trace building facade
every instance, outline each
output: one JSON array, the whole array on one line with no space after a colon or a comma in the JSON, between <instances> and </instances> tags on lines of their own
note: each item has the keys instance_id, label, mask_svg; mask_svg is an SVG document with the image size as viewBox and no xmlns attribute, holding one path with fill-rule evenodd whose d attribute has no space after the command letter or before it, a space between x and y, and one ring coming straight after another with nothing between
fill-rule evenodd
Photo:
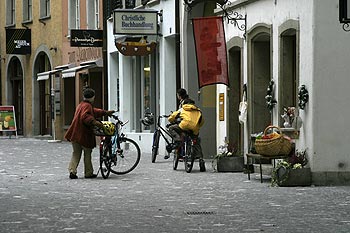
<instances>
[{"instance_id":1,"label":"building facade","mask_svg":"<svg viewBox=\"0 0 350 233\"><path fill-rule=\"evenodd\" d=\"M103 108L106 104L104 98L104 87L102 53L102 46L96 47L88 46L71 46L71 29L102 31L103 23L103 10L102 0L87 1L83 0L48 1L44 0L7 0L1 2L0 36L1 46L1 105L14 105L16 118L17 134L27 136L45 136L62 140L63 136L73 117L76 105L81 101L81 93L84 86L91 86L97 90L96 105ZM16 41L20 41L24 38L15 38L23 34L28 36L23 39L29 41L27 48L12 50L10 45Z\"/></svg>"}]
</instances>

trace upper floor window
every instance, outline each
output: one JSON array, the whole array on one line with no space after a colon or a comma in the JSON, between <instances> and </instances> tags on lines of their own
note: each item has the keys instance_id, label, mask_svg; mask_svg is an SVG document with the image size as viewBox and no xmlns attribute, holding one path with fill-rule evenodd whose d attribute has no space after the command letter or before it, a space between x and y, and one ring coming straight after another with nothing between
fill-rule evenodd
<instances>
[{"instance_id":1,"label":"upper floor window","mask_svg":"<svg viewBox=\"0 0 350 233\"><path fill-rule=\"evenodd\" d=\"M99 29L100 27L99 23L100 25L99 16L100 16L99 9L99 0L95 0L91 1L88 1L87 4L87 28L90 29Z\"/></svg>"},{"instance_id":2,"label":"upper floor window","mask_svg":"<svg viewBox=\"0 0 350 233\"><path fill-rule=\"evenodd\" d=\"M32 20L32 0L23 0L23 22L33 21Z\"/></svg>"},{"instance_id":3,"label":"upper floor window","mask_svg":"<svg viewBox=\"0 0 350 233\"><path fill-rule=\"evenodd\" d=\"M15 0L7 0L6 3L6 25L14 25L15 23Z\"/></svg>"},{"instance_id":4,"label":"upper floor window","mask_svg":"<svg viewBox=\"0 0 350 233\"><path fill-rule=\"evenodd\" d=\"M50 0L40 0L40 18L46 18L50 16Z\"/></svg>"},{"instance_id":5,"label":"upper floor window","mask_svg":"<svg viewBox=\"0 0 350 233\"><path fill-rule=\"evenodd\" d=\"M80 29L80 0L69 0L68 12L69 14L69 25L68 25L69 30L72 29ZM69 33L70 35L70 30Z\"/></svg>"}]
</instances>

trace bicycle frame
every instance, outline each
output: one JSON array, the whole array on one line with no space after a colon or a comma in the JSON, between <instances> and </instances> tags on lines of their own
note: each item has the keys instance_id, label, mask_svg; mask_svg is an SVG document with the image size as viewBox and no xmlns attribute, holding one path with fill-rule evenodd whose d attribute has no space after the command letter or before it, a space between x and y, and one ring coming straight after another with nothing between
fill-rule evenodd
<instances>
[{"instance_id":1,"label":"bicycle frame","mask_svg":"<svg viewBox=\"0 0 350 233\"><path fill-rule=\"evenodd\" d=\"M108 142L111 143L112 147L111 146L112 151L112 155L115 155L118 149L119 151L120 149L120 140L118 140L122 137L124 137L124 134L122 133L121 132L122 127L125 125L129 122L128 120L124 122L120 121L118 117L119 116L112 115L111 117L116 120L115 125L115 130L114 135L110 136L103 136L102 139L103 141L103 139Z\"/></svg>"},{"instance_id":2,"label":"bicycle frame","mask_svg":"<svg viewBox=\"0 0 350 233\"><path fill-rule=\"evenodd\" d=\"M172 137L170 133L165 128L161 126L160 121L161 118L166 118L169 116L167 115L159 115L158 117L156 126L157 126L155 130L156 131L158 130L163 138L166 142L168 144L170 144L171 143L169 139L166 135L168 135L171 139L172 141Z\"/></svg>"}]
</instances>

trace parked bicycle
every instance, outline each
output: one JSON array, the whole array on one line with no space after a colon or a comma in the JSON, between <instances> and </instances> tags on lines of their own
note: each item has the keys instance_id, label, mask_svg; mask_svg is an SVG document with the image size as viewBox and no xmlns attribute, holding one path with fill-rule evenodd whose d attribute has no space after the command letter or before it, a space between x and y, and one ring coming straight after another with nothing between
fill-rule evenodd
<instances>
[{"instance_id":1,"label":"parked bicycle","mask_svg":"<svg viewBox=\"0 0 350 233\"><path fill-rule=\"evenodd\" d=\"M166 144L166 149L168 153L167 157L168 156L174 148L172 147L174 146L173 139L167 129L162 126L161 123L161 119L163 118L167 118L170 116L168 115L158 115L155 130L153 134L152 151L152 155L151 159L152 163L155 163L157 155L158 155L159 151L159 144L160 138L161 136L164 140ZM154 124L154 117L153 113L145 113L144 119L141 120L142 124L147 125L145 126L150 126Z\"/></svg>"},{"instance_id":2,"label":"parked bicycle","mask_svg":"<svg viewBox=\"0 0 350 233\"><path fill-rule=\"evenodd\" d=\"M96 135L101 136L101 141L99 146L100 152L100 168L101 174L104 179L108 178L111 172L118 175L126 174L134 170L140 161L141 153L140 149L137 143L133 140L127 137L122 133L122 129L129 121L123 122L115 115L110 116L116 121L114 122L106 121L102 121L103 125L104 125L103 129L95 129L94 131Z\"/></svg>"}]
</instances>

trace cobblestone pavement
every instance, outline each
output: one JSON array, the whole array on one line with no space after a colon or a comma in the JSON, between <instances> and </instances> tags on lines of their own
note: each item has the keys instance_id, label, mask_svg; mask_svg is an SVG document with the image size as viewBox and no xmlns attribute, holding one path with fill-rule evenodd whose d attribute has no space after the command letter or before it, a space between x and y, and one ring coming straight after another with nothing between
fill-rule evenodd
<instances>
[{"instance_id":1,"label":"cobblestone pavement","mask_svg":"<svg viewBox=\"0 0 350 233\"><path fill-rule=\"evenodd\" d=\"M141 162L137 168L129 174L120 176L112 174L109 179L104 179L100 176L95 179L85 179L69 180L67 168L71 153L71 146L68 142L52 143L42 140L24 138L12 139L0 138L0 232L96 232L139 233L154 232L302 232L337 232L350 232L350 186L324 187L295 187L291 188L271 187L268 181L261 183L259 179L254 177L249 182L245 173L215 173L209 160L206 164L208 172L200 173L197 162L192 173L188 174L183 170L183 164L179 164L177 172L172 169L172 161L161 158L152 165L149 154L143 154ZM98 170L98 152L97 147L93 153L94 169ZM83 177L83 161L80 162L78 177Z\"/></svg>"}]
</instances>

